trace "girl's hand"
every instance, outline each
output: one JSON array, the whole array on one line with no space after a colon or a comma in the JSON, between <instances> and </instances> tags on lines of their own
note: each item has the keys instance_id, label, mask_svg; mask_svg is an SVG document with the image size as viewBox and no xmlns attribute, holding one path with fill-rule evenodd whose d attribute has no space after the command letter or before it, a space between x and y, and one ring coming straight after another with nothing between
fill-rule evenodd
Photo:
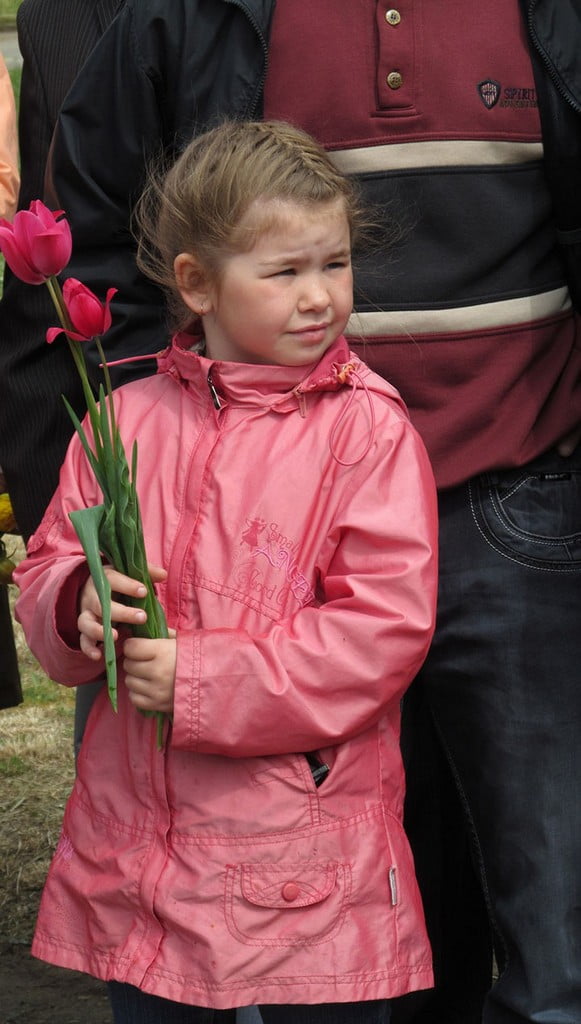
<instances>
[{"instance_id":1,"label":"girl's hand","mask_svg":"<svg viewBox=\"0 0 581 1024\"><path fill-rule=\"evenodd\" d=\"M170 631L170 639L153 639L132 637L125 641L123 648L124 657L123 666L126 674L125 681L131 701L136 708L143 711L173 713L177 649L174 631Z\"/></svg>"},{"instance_id":2,"label":"girl's hand","mask_svg":"<svg viewBox=\"0 0 581 1024\"><path fill-rule=\"evenodd\" d=\"M104 637L101 604L92 579L90 577L81 590L79 603L80 613L77 620L80 637L80 649L88 657L95 661L102 658L102 644ZM147 592L144 584L117 571L111 566L105 566L105 573L110 583L112 592L129 597L145 597ZM145 622L147 617L143 610L112 600L111 611L112 622L129 626ZM154 583L164 580L168 574L160 567L150 566L149 570ZM119 635L118 630L113 629L113 637L116 642Z\"/></svg>"}]
</instances>

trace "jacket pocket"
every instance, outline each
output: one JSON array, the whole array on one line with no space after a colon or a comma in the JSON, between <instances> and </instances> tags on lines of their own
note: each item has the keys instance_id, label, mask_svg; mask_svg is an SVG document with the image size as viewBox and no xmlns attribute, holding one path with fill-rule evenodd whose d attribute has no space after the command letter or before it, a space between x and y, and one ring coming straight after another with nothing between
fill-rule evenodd
<instances>
[{"instance_id":1,"label":"jacket pocket","mask_svg":"<svg viewBox=\"0 0 581 1024\"><path fill-rule=\"evenodd\" d=\"M227 925L232 935L245 945L288 947L320 943L333 937L340 929L344 919L351 888L350 866L332 861L308 862L246 863L228 866L226 875L225 910Z\"/></svg>"}]
</instances>

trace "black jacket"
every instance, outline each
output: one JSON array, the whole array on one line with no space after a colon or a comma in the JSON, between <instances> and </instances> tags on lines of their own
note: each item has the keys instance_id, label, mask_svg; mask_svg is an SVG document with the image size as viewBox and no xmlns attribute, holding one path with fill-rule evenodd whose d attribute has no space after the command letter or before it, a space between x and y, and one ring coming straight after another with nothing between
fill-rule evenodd
<instances>
[{"instance_id":1,"label":"black jacket","mask_svg":"<svg viewBox=\"0 0 581 1024\"><path fill-rule=\"evenodd\" d=\"M56 485L59 469L72 430L70 421L60 394L66 391L78 411L84 407L69 351L49 347L44 340L47 326L56 323L55 313L46 288L24 285L6 269L0 316L0 464L4 469L20 528L25 538L35 529ZM19 114L19 140L21 164L21 182L18 209L27 209L32 199L42 198L45 169L51 138L62 102L77 73L120 5L120 0L23 0L17 16L19 46L23 59Z\"/></svg>"},{"instance_id":2,"label":"black jacket","mask_svg":"<svg viewBox=\"0 0 581 1024\"><path fill-rule=\"evenodd\" d=\"M274 6L273 0L186 0L128 0L113 29L100 42L68 96L55 133L52 163L54 171L54 203L67 212L73 232L73 257L66 274L82 280L102 296L111 285L120 289L113 303L113 325L104 339L108 361L135 353L155 352L163 345L167 332L161 293L138 272L134 260L135 245L131 230L131 209L143 186L148 163L164 155L170 162L192 137L223 118L248 119L261 116L270 19ZM153 371L153 362L111 370L115 383Z\"/></svg>"},{"instance_id":3,"label":"black jacket","mask_svg":"<svg viewBox=\"0 0 581 1024\"><path fill-rule=\"evenodd\" d=\"M542 126L546 173L553 199L556 227L564 255L570 292L577 309L581 311L581 0L521 0L529 34Z\"/></svg>"}]
</instances>

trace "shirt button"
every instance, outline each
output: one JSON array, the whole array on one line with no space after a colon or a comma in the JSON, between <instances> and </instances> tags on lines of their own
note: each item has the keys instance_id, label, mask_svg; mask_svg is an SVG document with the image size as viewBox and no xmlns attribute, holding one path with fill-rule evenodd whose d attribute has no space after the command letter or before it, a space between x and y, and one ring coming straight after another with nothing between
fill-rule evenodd
<instances>
[{"instance_id":1,"label":"shirt button","mask_svg":"<svg viewBox=\"0 0 581 1024\"><path fill-rule=\"evenodd\" d=\"M401 21L401 16L400 12L395 9L388 9L385 14L385 19L390 25L394 26L398 25Z\"/></svg>"},{"instance_id":2,"label":"shirt button","mask_svg":"<svg viewBox=\"0 0 581 1024\"><path fill-rule=\"evenodd\" d=\"M400 72L396 71L391 71L386 77L386 82L390 89L396 90L400 88L403 84L403 78Z\"/></svg>"},{"instance_id":3,"label":"shirt button","mask_svg":"<svg viewBox=\"0 0 581 1024\"><path fill-rule=\"evenodd\" d=\"M282 887L281 894L284 900L288 902L294 902L300 895L301 891L299 885L295 882L288 882Z\"/></svg>"}]
</instances>

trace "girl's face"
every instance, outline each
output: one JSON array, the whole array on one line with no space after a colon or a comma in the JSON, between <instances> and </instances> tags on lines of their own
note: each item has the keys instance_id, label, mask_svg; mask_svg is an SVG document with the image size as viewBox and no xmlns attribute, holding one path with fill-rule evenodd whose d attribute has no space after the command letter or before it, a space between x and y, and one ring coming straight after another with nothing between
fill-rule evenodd
<instances>
[{"instance_id":1,"label":"girl's face","mask_svg":"<svg viewBox=\"0 0 581 1024\"><path fill-rule=\"evenodd\" d=\"M212 359L250 363L302 366L316 362L343 331L352 310L353 288L350 249L350 231L343 200L339 199L313 208L287 201L254 203L244 219L251 227L257 218L266 213L268 226L249 251L229 256L223 264L218 282L207 289L203 320L206 340L206 354Z\"/></svg>"}]
</instances>

